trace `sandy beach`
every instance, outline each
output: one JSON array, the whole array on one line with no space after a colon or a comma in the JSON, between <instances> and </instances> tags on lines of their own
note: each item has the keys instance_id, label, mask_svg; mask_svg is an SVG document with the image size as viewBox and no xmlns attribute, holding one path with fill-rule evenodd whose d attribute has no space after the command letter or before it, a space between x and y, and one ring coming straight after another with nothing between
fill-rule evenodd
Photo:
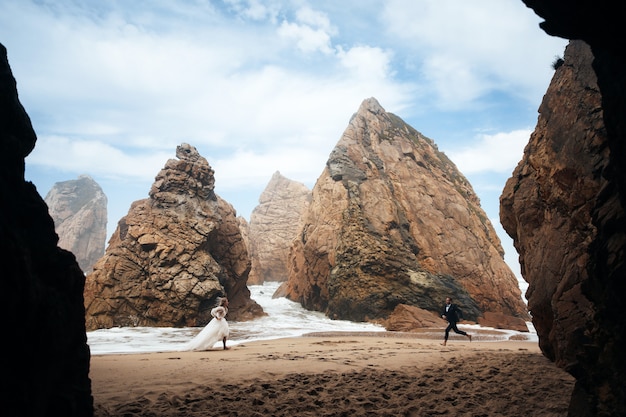
<instances>
[{"instance_id":1,"label":"sandy beach","mask_svg":"<svg viewBox=\"0 0 626 417\"><path fill-rule=\"evenodd\" d=\"M142 354L96 355L92 357L90 373L96 416L152 416L437 416L566 416L574 379L542 356L535 341L484 341L476 334L472 342L455 335L444 348L439 340L416 334L378 332L374 333L315 333L302 337L244 343L225 350L218 349L200 352L165 352Z\"/></svg>"}]
</instances>

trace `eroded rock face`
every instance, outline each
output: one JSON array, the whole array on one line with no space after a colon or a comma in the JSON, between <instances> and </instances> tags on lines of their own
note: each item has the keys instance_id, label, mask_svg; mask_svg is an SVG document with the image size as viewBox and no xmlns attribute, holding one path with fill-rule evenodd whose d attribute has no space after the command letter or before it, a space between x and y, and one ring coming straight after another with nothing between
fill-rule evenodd
<instances>
[{"instance_id":1,"label":"eroded rock face","mask_svg":"<svg viewBox=\"0 0 626 417\"><path fill-rule=\"evenodd\" d=\"M465 319L474 320L488 311L524 318L527 314L516 279L504 261L500 242L469 183L433 142L392 114L386 112L375 99L367 99L362 104L329 157L326 167L313 189L312 200L290 254L289 279L278 291L309 309L324 311L331 317L356 321L384 319L401 303L439 313L447 295L463 307Z\"/></svg>"},{"instance_id":2,"label":"eroded rock face","mask_svg":"<svg viewBox=\"0 0 626 417\"><path fill-rule=\"evenodd\" d=\"M86 337L83 301L84 276L74 256L69 252L58 247L58 238L46 205L32 183L24 181L24 158L34 149L36 137L29 117L19 101L16 86L8 61L6 48L0 44L0 178L0 260L3 270L1 275L5 293L0 308L7 336L4 338L1 365L3 382L0 397L3 415L44 417L49 416L93 416L93 401L89 376L90 355Z\"/></svg>"},{"instance_id":3,"label":"eroded rock face","mask_svg":"<svg viewBox=\"0 0 626 417\"><path fill-rule=\"evenodd\" d=\"M237 216L237 220L239 225L239 227L244 243L249 254L250 254L249 232L249 224L245 218L241 216ZM251 284L250 279L249 277L248 280L248 284Z\"/></svg>"},{"instance_id":4,"label":"eroded rock face","mask_svg":"<svg viewBox=\"0 0 626 417\"><path fill-rule=\"evenodd\" d=\"M582 41L570 42L565 52L564 63L557 70L539 110L540 114L537 126L531 137L523 158L508 181L501 197L501 223L512 238L519 253L523 276L529 283L527 295L529 309L539 336L541 348L547 356L563 367L571 367L577 362L576 357L584 339L583 330L593 322L593 306L582 292L581 283L588 278L589 246L598 233L592 222L592 214L598 193L606 182L600 175L607 165L608 157L600 94L591 64L593 58L590 48Z\"/></svg>"},{"instance_id":5,"label":"eroded rock face","mask_svg":"<svg viewBox=\"0 0 626 417\"><path fill-rule=\"evenodd\" d=\"M291 180L276 172L270 180L259 199L259 204L252 212L249 225L250 251L252 266L248 282L252 284L261 284L266 281L286 281L288 276L288 258L291 245L299 230L301 218L309 203L311 196L311 192L304 184Z\"/></svg>"},{"instance_id":6,"label":"eroded rock face","mask_svg":"<svg viewBox=\"0 0 626 417\"><path fill-rule=\"evenodd\" d=\"M107 218L107 198L99 185L90 177L82 174L78 179L56 183L45 197L45 201L49 208L49 212L55 224L56 231L59 236L59 246L74 253L81 268L84 273L90 273L96 261L102 257L105 249Z\"/></svg>"},{"instance_id":7,"label":"eroded rock face","mask_svg":"<svg viewBox=\"0 0 626 417\"><path fill-rule=\"evenodd\" d=\"M250 299L246 283L250 267L248 254L233 207L214 193L214 173L206 160L191 145L183 144L176 149L177 160L170 159L157 176L147 199L134 202L127 215L121 219L103 258L96 263L93 273L87 277L85 296L88 329L117 326L197 326L206 324L210 319L210 311L219 296L227 295L230 302L229 319L244 320L263 314L261 307Z\"/></svg>"},{"instance_id":8,"label":"eroded rock face","mask_svg":"<svg viewBox=\"0 0 626 417\"><path fill-rule=\"evenodd\" d=\"M621 3L586 0L573 3L556 0L523 0L546 20L540 25L548 34L569 39L581 39L590 45L593 56L592 68L597 78L597 85L601 94L602 116L606 133L604 145L597 144L603 138L596 138L594 143L578 144L581 152L588 152L585 168L593 167L593 176L578 180L588 183L599 177L600 188L591 201L590 222L580 221L576 231L579 236L586 235L586 254L576 261L581 274L559 282L546 282L541 290L536 290L529 296L529 304L545 304L544 299L551 295L553 304L551 308L544 306L543 319L538 328L542 350L571 372L577 379L570 406L569 416L591 416L626 415L626 359L623 353L626 349L626 325L621 305L626 293L626 255L624 249L626 245L626 166L623 161L626 150L626 29L623 23L626 19L626 10ZM535 229L544 217L527 215L516 220L518 231L527 225ZM527 255L522 255L525 259L522 265L526 281L535 281L536 277L527 276L525 264L536 263ZM586 115L582 112L581 117L586 118L588 127L595 128L596 113ZM562 317L569 308L568 320L564 323L551 316L553 309ZM575 104L582 100L572 92L566 99ZM567 207L564 203L561 211L584 212L577 207ZM561 143L569 141L557 132L557 138L546 138ZM581 170L581 165L563 167L573 172ZM559 114L559 108L543 109ZM574 363L566 363L567 358L576 357ZM566 334L566 329L573 329L574 335ZM537 194L536 199L543 200L543 194ZM587 97L588 91L582 91L582 98ZM528 152L532 158L533 150L528 148ZM584 136L584 132L577 132L577 136ZM564 163L559 158L553 163ZM585 127L584 123L578 123L578 127Z\"/></svg>"}]
</instances>

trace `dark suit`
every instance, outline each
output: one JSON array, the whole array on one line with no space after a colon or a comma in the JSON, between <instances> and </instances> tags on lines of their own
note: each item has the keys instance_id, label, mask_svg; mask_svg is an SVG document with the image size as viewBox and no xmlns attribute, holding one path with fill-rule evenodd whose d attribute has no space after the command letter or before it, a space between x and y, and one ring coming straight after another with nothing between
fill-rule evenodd
<instances>
[{"instance_id":1,"label":"dark suit","mask_svg":"<svg viewBox=\"0 0 626 417\"><path fill-rule=\"evenodd\" d=\"M467 333L458 329L457 327L457 323L459 320L459 309L456 304L452 303L452 304L444 306L442 314L449 323L445 331L445 340L448 340L450 330L453 330L455 333L467 336Z\"/></svg>"}]
</instances>

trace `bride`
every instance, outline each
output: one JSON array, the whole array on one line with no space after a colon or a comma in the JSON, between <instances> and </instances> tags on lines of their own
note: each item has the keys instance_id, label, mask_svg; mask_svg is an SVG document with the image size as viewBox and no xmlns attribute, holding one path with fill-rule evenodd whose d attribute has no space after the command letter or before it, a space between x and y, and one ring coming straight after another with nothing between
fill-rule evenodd
<instances>
[{"instance_id":1,"label":"bride","mask_svg":"<svg viewBox=\"0 0 626 417\"><path fill-rule=\"evenodd\" d=\"M212 349L217 342L222 341L224 350L228 349L226 346L226 341L229 334L229 327L225 317L228 312L228 300L226 297L218 298L218 305L210 311L213 318L189 343L186 350L200 351Z\"/></svg>"}]
</instances>

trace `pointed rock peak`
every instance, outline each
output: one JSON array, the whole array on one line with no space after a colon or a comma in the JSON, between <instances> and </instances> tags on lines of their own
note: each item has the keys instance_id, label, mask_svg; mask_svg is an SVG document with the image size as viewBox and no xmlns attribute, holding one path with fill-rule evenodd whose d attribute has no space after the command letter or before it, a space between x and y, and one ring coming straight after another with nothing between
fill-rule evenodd
<instances>
[{"instance_id":1,"label":"pointed rock peak","mask_svg":"<svg viewBox=\"0 0 626 417\"><path fill-rule=\"evenodd\" d=\"M167 161L166 165L157 175L149 193L150 197L155 200L163 207L175 205L185 200L173 196L198 197L202 199L217 200L214 191L214 172L206 159L200 155L196 148L186 143L183 143L176 148L176 156L178 160L171 159Z\"/></svg>"},{"instance_id":2,"label":"pointed rock peak","mask_svg":"<svg viewBox=\"0 0 626 417\"><path fill-rule=\"evenodd\" d=\"M201 157L201 156L195 147L191 145L186 143L182 143L181 145L177 146L176 151L176 157L182 160L198 161Z\"/></svg>"},{"instance_id":3,"label":"pointed rock peak","mask_svg":"<svg viewBox=\"0 0 626 417\"><path fill-rule=\"evenodd\" d=\"M270 181L281 180L279 179L285 178L280 172L280 171L277 170L272 176L272 177Z\"/></svg>"},{"instance_id":4,"label":"pointed rock peak","mask_svg":"<svg viewBox=\"0 0 626 417\"><path fill-rule=\"evenodd\" d=\"M259 198L259 203L262 205L266 203L278 200L288 200L301 197L303 195L308 195L310 192L309 188L305 185L299 182L290 179L284 176L278 171L276 171L271 178Z\"/></svg>"},{"instance_id":5,"label":"pointed rock peak","mask_svg":"<svg viewBox=\"0 0 626 417\"><path fill-rule=\"evenodd\" d=\"M358 118L367 118L371 115L378 116L386 113L385 109L380 105L376 98L372 97L362 100L362 102L357 112L352 115L350 122L351 123Z\"/></svg>"},{"instance_id":6,"label":"pointed rock peak","mask_svg":"<svg viewBox=\"0 0 626 417\"><path fill-rule=\"evenodd\" d=\"M385 110L373 96L369 98L364 100L363 101L357 113L360 114L364 112L368 112L372 113L377 114L385 113Z\"/></svg>"}]
</instances>

